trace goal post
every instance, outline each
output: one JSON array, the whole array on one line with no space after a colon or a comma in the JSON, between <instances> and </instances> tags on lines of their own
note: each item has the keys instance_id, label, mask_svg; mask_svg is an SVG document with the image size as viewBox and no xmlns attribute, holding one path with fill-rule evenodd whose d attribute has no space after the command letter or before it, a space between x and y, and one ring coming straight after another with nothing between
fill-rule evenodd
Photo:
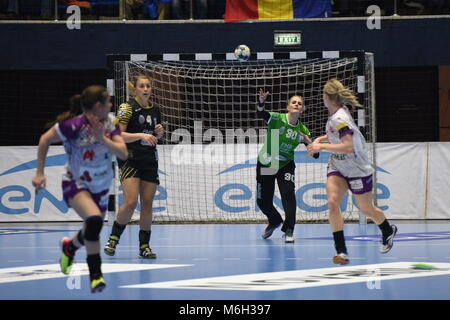
<instances>
[{"instance_id":1,"label":"goal post","mask_svg":"<svg viewBox=\"0 0 450 320\"><path fill-rule=\"evenodd\" d=\"M250 60L245 62L237 61L232 53L166 54L153 55L141 54L107 55L108 72L107 87L113 99L114 113L120 104L130 99L126 83L141 74L148 75L152 80L152 101L160 107L166 132L158 147L160 184L154 199L154 222L195 223L214 223L267 222L266 218L256 205L256 157L265 139L267 125L256 117L256 103L259 89L268 90L270 94L266 102L266 111L286 112L287 101L293 94L304 97L306 108L300 119L310 129L313 138L324 134L328 113L322 102L322 89L328 79L337 78L354 91L363 107L355 110L353 116L369 145L369 157L376 169L375 144L376 140L375 121L373 55L362 51L326 51L322 52L268 52L252 53ZM308 158L305 147L301 144L295 152L296 174L297 223L329 221L325 187L327 165L329 153L323 151L318 159ZM362 221L353 196L348 192L340 206L346 221ZM278 189L276 188L274 204L284 217L284 213ZM120 187L114 193L116 206L122 202ZM135 219L141 209L137 207Z\"/></svg>"}]
</instances>

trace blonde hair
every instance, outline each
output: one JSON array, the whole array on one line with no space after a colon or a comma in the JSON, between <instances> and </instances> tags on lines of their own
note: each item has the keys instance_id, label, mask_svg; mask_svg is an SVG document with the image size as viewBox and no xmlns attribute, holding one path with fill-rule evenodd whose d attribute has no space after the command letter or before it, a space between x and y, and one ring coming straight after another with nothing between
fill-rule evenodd
<instances>
[{"instance_id":1,"label":"blonde hair","mask_svg":"<svg viewBox=\"0 0 450 320\"><path fill-rule=\"evenodd\" d=\"M152 81L150 77L146 75L144 75L140 74L142 75L138 75L131 81L127 81L127 87L130 94L130 96L135 97L136 95L136 91L135 89L138 81L142 79L147 80L150 82L151 85Z\"/></svg>"},{"instance_id":2,"label":"blonde hair","mask_svg":"<svg viewBox=\"0 0 450 320\"><path fill-rule=\"evenodd\" d=\"M341 104L349 105L352 107L362 107L362 105L358 102L357 98L354 94L350 89L344 87L344 86L339 80L335 79L331 79L324 85L323 92L328 96L331 101L337 102Z\"/></svg>"}]
</instances>

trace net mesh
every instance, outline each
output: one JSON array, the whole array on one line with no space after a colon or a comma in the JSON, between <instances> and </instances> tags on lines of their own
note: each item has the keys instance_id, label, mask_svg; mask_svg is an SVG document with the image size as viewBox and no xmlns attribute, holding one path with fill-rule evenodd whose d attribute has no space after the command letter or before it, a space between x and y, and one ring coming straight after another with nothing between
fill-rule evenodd
<instances>
[{"instance_id":1,"label":"net mesh","mask_svg":"<svg viewBox=\"0 0 450 320\"><path fill-rule=\"evenodd\" d=\"M266 136L266 124L256 116L256 102L260 88L270 92L266 105L266 111L286 112L287 102L292 95L300 95L304 98L306 109L300 120L310 129L313 138L324 134L328 113L322 102L322 88L328 79L337 78L356 93L358 84L358 57L348 58L275 60L257 60L245 62L231 61L116 61L114 67L114 95L116 107L130 98L126 83L141 74L148 75L152 80L152 99L160 108L166 133L158 148L161 184L158 188L154 204L154 221L183 223L194 222L260 222L267 220L256 204L256 158ZM328 154L323 152L318 160L308 157L302 144L296 151L296 176L297 222L309 222L328 221L325 184ZM370 73L373 67L373 61L366 57L363 102L363 114L354 114L355 118L364 118L362 130L369 142L375 142L372 109L372 85ZM347 194L341 207L345 220L350 221L358 220L358 212L351 195ZM274 203L280 213L284 216L279 192L276 187ZM374 160L373 145L369 156ZM134 217L138 218L139 206Z\"/></svg>"}]
</instances>

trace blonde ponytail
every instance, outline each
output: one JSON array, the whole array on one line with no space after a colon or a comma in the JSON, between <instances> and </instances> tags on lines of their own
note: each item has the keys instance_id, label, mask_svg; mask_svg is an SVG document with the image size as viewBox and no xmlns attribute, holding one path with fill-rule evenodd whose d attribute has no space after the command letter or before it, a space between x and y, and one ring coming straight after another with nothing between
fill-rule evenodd
<instances>
[{"instance_id":1,"label":"blonde ponytail","mask_svg":"<svg viewBox=\"0 0 450 320\"><path fill-rule=\"evenodd\" d=\"M341 104L348 105L352 107L362 107L362 105L358 102L357 98L350 89L344 87L344 86L339 80L335 79L330 79L325 85L323 91L328 96L331 101L337 102Z\"/></svg>"}]
</instances>

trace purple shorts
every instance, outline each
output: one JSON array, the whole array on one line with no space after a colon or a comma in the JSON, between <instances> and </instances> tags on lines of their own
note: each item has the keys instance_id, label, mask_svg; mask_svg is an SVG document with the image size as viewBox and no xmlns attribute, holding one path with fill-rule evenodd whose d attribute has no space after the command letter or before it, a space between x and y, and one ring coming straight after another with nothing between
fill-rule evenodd
<instances>
[{"instance_id":1,"label":"purple shorts","mask_svg":"<svg viewBox=\"0 0 450 320\"><path fill-rule=\"evenodd\" d=\"M327 177L332 176L337 176L341 177L346 180L347 183L349 188L353 194L363 194L369 192L371 192L373 187L373 183L372 174L368 176L364 177L359 177L349 178L345 177L338 171L332 171L327 174Z\"/></svg>"},{"instance_id":2,"label":"purple shorts","mask_svg":"<svg viewBox=\"0 0 450 320\"><path fill-rule=\"evenodd\" d=\"M74 197L78 193L82 191L86 191L90 193L94 201L102 212L104 212L107 210L108 202L108 198L109 188L99 193L92 194L89 189L84 186L77 184L76 181L71 180L69 181L62 181L63 197L68 206L70 207L69 203L69 199Z\"/></svg>"}]
</instances>

